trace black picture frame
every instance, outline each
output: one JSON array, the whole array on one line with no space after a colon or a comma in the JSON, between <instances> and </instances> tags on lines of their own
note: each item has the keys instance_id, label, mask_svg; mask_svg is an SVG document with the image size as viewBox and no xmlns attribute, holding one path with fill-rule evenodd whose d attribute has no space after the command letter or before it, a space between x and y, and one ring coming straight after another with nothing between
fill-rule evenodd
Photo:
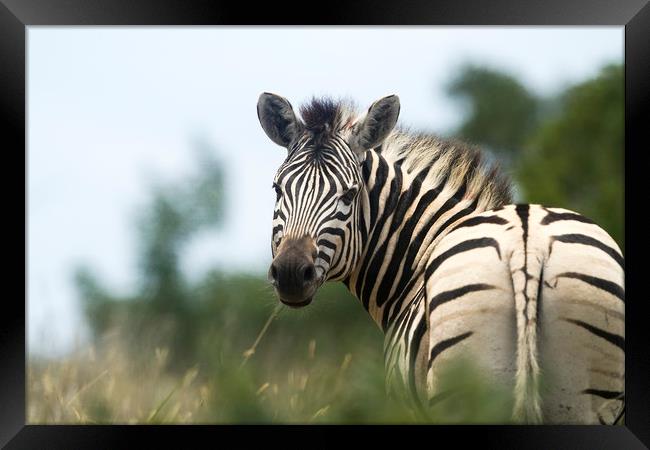
<instances>
[{"instance_id":1,"label":"black picture frame","mask_svg":"<svg viewBox=\"0 0 650 450\"><path fill-rule=\"evenodd\" d=\"M26 117L26 26L38 25L290 25L616 25L625 27L625 207L626 259L626 290L629 301L626 307L626 426L463 426L409 427L405 430L388 427L360 427L369 435L381 438L392 431L407 445L414 445L421 436L434 442L453 442L454 447L476 438L482 446L504 448L618 448L623 449L646 448L650 443L650 362L646 299L640 295L643 281L642 240L645 231L643 212L648 200L643 190L641 157L650 147L650 7L647 0L507 0L473 1L460 0L395 2L363 0L348 4L337 0L311 5L285 5L273 2L255 4L219 1L53 0L0 0L0 111L3 128L3 153L16 159L5 165L4 203L14 199L19 210L20 195L12 196L15 186L9 175L23 173L25 190L22 198L25 222L5 213L5 223L14 228L12 236L23 234L27 246ZM132 446L133 440L144 438L169 443L171 438L187 443L197 438L218 444L226 432L237 432L240 445L250 439L265 439L270 434L289 427L256 427L253 434L245 426L219 427L216 441L214 426L44 426L26 425L26 308L18 295L6 295L0 321L0 444L10 448L114 448ZM340 427L291 427L291 435L297 444L327 446L326 433ZM18 263L22 258L7 258L6 280L19 285ZM306 431L319 434L318 440L302 438ZM27 302L27 268L26 259L23 290Z\"/></svg>"}]
</instances>

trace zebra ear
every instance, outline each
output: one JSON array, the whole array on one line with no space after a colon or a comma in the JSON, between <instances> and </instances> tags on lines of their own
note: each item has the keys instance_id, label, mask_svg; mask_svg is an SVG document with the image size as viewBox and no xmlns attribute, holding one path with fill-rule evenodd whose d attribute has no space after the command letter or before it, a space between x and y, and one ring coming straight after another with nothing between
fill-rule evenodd
<instances>
[{"instance_id":1,"label":"zebra ear","mask_svg":"<svg viewBox=\"0 0 650 450\"><path fill-rule=\"evenodd\" d=\"M260 95L257 106L258 117L262 127L269 138L275 143L284 147L288 147L293 140L297 137L302 127L301 123L297 119L290 103L284 98L280 96L265 92Z\"/></svg>"},{"instance_id":2,"label":"zebra ear","mask_svg":"<svg viewBox=\"0 0 650 450\"><path fill-rule=\"evenodd\" d=\"M375 102L371 105L365 118L355 127L350 142L351 148L358 153L380 146L396 125L400 110L400 103L397 95L392 95L383 98Z\"/></svg>"}]
</instances>

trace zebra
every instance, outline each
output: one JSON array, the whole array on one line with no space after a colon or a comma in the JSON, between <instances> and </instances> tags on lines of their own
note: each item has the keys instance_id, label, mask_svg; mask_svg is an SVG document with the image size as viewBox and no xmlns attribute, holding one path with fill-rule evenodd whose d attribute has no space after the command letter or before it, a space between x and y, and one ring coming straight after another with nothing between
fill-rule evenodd
<instances>
[{"instance_id":1,"label":"zebra","mask_svg":"<svg viewBox=\"0 0 650 450\"><path fill-rule=\"evenodd\" d=\"M488 382L505 383L513 396L512 420L516 423L614 424L624 412L624 258L615 241L596 223L573 211L534 204L512 204L512 181L475 146L397 126L401 102L396 94L379 99L360 115L351 101L316 97L301 107L297 116L288 100L276 94L262 93L256 106L263 132L275 143L288 151L271 184L276 192L271 245L273 259L267 276L281 302L295 308L307 306L324 281L342 281L385 334L384 349L387 390L406 393L418 410L424 411L440 397L440 370L456 358L471 356ZM540 387L540 378L551 373L554 382Z\"/></svg>"}]
</instances>

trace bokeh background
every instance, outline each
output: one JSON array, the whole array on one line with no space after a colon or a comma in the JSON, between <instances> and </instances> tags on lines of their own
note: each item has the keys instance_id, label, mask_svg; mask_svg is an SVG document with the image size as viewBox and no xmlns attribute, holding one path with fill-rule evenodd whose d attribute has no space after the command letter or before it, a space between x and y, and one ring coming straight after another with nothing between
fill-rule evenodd
<instances>
[{"instance_id":1,"label":"bokeh background","mask_svg":"<svg viewBox=\"0 0 650 450\"><path fill-rule=\"evenodd\" d=\"M394 93L401 97L401 124L479 144L515 179L516 200L569 208L589 216L609 232L624 250L623 212L623 27L386 27L202 27L196 28L28 27L28 143L27 202L28 419L29 423L325 423L408 422L416 420L399 402L386 398L383 384L382 333L341 284L326 284L310 307L298 311L279 308L264 277L270 261L271 220L274 201L271 180L286 153L265 137L256 117L256 100L262 91L278 92L297 106L316 95L352 98L362 110L379 97ZM459 393L436 405L429 420L440 423L500 423L509 421L510 394L484 384L470 362L461 362L450 368L445 383Z\"/></svg>"}]
</instances>

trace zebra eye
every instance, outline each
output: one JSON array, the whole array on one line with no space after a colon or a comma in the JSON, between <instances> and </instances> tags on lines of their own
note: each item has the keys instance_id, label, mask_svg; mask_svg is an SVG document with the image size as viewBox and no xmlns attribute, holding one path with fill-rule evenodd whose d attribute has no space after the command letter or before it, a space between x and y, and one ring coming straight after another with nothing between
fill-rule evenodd
<instances>
[{"instance_id":1,"label":"zebra eye","mask_svg":"<svg viewBox=\"0 0 650 450\"><path fill-rule=\"evenodd\" d=\"M280 186L275 183L274 182L272 186L276 193L277 199L276 197L276 201L279 201L282 195L282 191L280 187Z\"/></svg>"},{"instance_id":2,"label":"zebra eye","mask_svg":"<svg viewBox=\"0 0 650 450\"><path fill-rule=\"evenodd\" d=\"M347 206L349 206L356 196L358 190L357 186L352 186L341 196L340 200Z\"/></svg>"}]
</instances>

